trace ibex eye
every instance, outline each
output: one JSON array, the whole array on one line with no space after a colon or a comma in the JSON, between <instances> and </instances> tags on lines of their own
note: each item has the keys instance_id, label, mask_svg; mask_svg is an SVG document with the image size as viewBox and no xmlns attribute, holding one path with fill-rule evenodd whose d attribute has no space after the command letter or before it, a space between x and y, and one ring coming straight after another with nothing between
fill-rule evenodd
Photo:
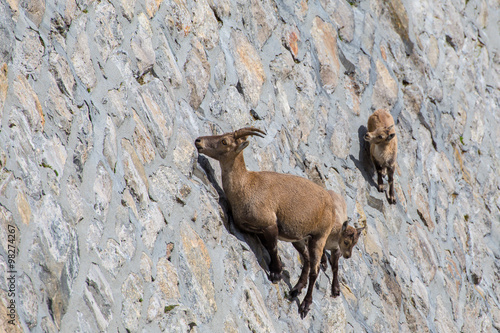
<instances>
[{"instance_id":1,"label":"ibex eye","mask_svg":"<svg viewBox=\"0 0 500 333\"><path fill-rule=\"evenodd\" d=\"M223 145L227 145L228 144L226 139L223 139L222 142Z\"/></svg>"},{"instance_id":2,"label":"ibex eye","mask_svg":"<svg viewBox=\"0 0 500 333\"><path fill-rule=\"evenodd\" d=\"M379 134L378 139L382 139L383 138L381 134L380 136Z\"/></svg>"}]
</instances>

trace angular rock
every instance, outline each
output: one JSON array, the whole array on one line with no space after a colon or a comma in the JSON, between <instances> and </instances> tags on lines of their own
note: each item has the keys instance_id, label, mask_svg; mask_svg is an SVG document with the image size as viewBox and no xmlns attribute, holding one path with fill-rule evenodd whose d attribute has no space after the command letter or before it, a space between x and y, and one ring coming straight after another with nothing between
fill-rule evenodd
<instances>
[{"instance_id":1,"label":"angular rock","mask_svg":"<svg viewBox=\"0 0 500 333\"><path fill-rule=\"evenodd\" d=\"M259 55L255 49L242 32L234 29L231 33L233 54L235 67L245 99L250 103L252 107L256 107L258 103L263 85L266 80L266 77L262 63Z\"/></svg>"},{"instance_id":2,"label":"angular rock","mask_svg":"<svg viewBox=\"0 0 500 333\"><path fill-rule=\"evenodd\" d=\"M164 257L163 257L158 260L156 267L156 277L154 281L154 292L149 301L149 305L147 311L147 318L148 322L161 318L163 315L179 305L180 298L178 274L174 265Z\"/></svg>"},{"instance_id":3,"label":"angular rock","mask_svg":"<svg viewBox=\"0 0 500 333\"><path fill-rule=\"evenodd\" d=\"M146 11L149 17L149 18L153 18L156 14L160 7L160 6L163 2L163 0L146 0ZM134 0L134 4L135 4L135 0Z\"/></svg>"},{"instance_id":4,"label":"angular rock","mask_svg":"<svg viewBox=\"0 0 500 333\"><path fill-rule=\"evenodd\" d=\"M125 180L132 194L139 203L143 206L145 206L148 200L148 192L149 184L144 168L137 155L130 141L126 139L122 139L121 144L122 148L124 175Z\"/></svg>"},{"instance_id":5,"label":"angular rock","mask_svg":"<svg viewBox=\"0 0 500 333\"><path fill-rule=\"evenodd\" d=\"M196 309L194 309L204 322L208 321L217 309L217 304L215 298L215 292L213 279L211 271L212 262L209 254L202 239L186 222L181 222L181 227L180 234L182 245L181 257L187 265L188 272L183 272L183 279L191 292L189 296L193 300L196 305Z\"/></svg>"},{"instance_id":6,"label":"angular rock","mask_svg":"<svg viewBox=\"0 0 500 333\"><path fill-rule=\"evenodd\" d=\"M161 209L166 219L167 219L173 214L175 204L184 206L191 192L191 187L181 179L176 170L168 166L161 166L149 177L150 189L150 196L153 201L160 203Z\"/></svg>"},{"instance_id":7,"label":"angular rock","mask_svg":"<svg viewBox=\"0 0 500 333\"><path fill-rule=\"evenodd\" d=\"M31 30L27 30L23 38L21 46L15 49L16 51L14 62L19 64L24 75L30 75L39 74L41 67L43 59L42 58L45 52L45 48L41 41L40 35L35 31Z\"/></svg>"},{"instance_id":8,"label":"angular rock","mask_svg":"<svg viewBox=\"0 0 500 333\"><path fill-rule=\"evenodd\" d=\"M94 209L97 214L105 219L108 214L109 203L111 202L111 197L113 185L113 180L104 166L101 161L97 166L96 176L94 184L95 202Z\"/></svg>"},{"instance_id":9,"label":"angular rock","mask_svg":"<svg viewBox=\"0 0 500 333\"><path fill-rule=\"evenodd\" d=\"M191 49L187 57L187 60L184 66L184 70L186 73L186 80L189 87L190 104L195 110L198 109L206 95L210 78L210 66L203 46L196 38L192 44Z\"/></svg>"},{"instance_id":10,"label":"angular rock","mask_svg":"<svg viewBox=\"0 0 500 333\"><path fill-rule=\"evenodd\" d=\"M134 11L136 4L136 0L121 0L120 3L120 7L123 15L130 23L134 17ZM146 1L146 10L151 19L152 17L158 8L155 6L158 4L158 0L150 0Z\"/></svg>"},{"instance_id":11,"label":"angular rock","mask_svg":"<svg viewBox=\"0 0 500 333\"><path fill-rule=\"evenodd\" d=\"M409 243L409 247L412 254L417 267L422 277L424 283L428 285L434 278L437 268L437 262L434 250L431 243L424 232L424 231L415 225L408 229L408 237L411 241Z\"/></svg>"},{"instance_id":12,"label":"angular rock","mask_svg":"<svg viewBox=\"0 0 500 333\"><path fill-rule=\"evenodd\" d=\"M196 150L194 144L193 146L194 139L184 128L180 128L177 134L176 140L177 140L173 153L173 162L182 173L187 176L192 172L192 167L196 154Z\"/></svg>"},{"instance_id":13,"label":"angular rock","mask_svg":"<svg viewBox=\"0 0 500 333\"><path fill-rule=\"evenodd\" d=\"M19 189L17 194L16 197L16 203L18 210L20 216L22 221L25 225L29 225L29 223L31 219L31 208L29 203L26 197L24 189Z\"/></svg>"},{"instance_id":14,"label":"angular rock","mask_svg":"<svg viewBox=\"0 0 500 333\"><path fill-rule=\"evenodd\" d=\"M2 42L0 45L0 64L7 63L11 60L13 53L15 42L14 28L15 24L13 19L13 15L16 11L12 4L10 4L10 9L5 1L0 4L0 39ZM12 13L11 8L13 9L14 13Z\"/></svg>"},{"instance_id":15,"label":"angular rock","mask_svg":"<svg viewBox=\"0 0 500 333\"><path fill-rule=\"evenodd\" d=\"M143 252L141 256L140 266L140 270L143 278L145 282L149 282L152 281L152 269L153 263L151 259L147 254Z\"/></svg>"},{"instance_id":16,"label":"angular rock","mask_svg":"<svg viewBox=\"0 0 500 333\"><path fill-rule=\"evenodd\" d=\"M89 271L86 278L83 294L83 298L85 302L94 315L97 323L100 330L106 330L112 318L112 308L114 304L114 300L111 288L108 281L106 280L99 267L95 264L91 264Z\"/></svg>"},{"instance_id":17,"label":"angular rock","mask_svg":"<svg viewBox=\"0 0 500 333\"><path fill-rule=\"evenodd\" d=\"M54 76L50 75L49 82L49 86L47 95L43 110L44 110L47 117L47 121L55 126L62 140L66 140L70 133L74 115L73 107L67 97L62 93L57 85L57 82Z\"/></svg>"},{"instance_id":18,"label":"angular rock","mask_svg":"<svg viewBox=\"0 0 500 333\"><path fill-rule=\"evenodd\" d=\"M320 76L323 87L327 93L333 93L337 87L340 74L340 65L337 47L337 32L331 25L325 22L319 17L314 17L313 24L311 30L311 36L313 37L318 59L320 63Z\"/></svg>"},{"instance_id":19,"label":"angular rock","mask_svg":"<svg viewBox=\"0 0 500 333\"><path fill-rule=\"evenodd\" d=\"M175 108L173 103L166 88L160 80L155 79L150 82L142 86L139 90L138 103L141 107L140 113L144 115L142 119L152 138L153 142L161 157L166 158L166 149L173 131L173 115Z\"/></svg>"},{"instance_id":20,"label":"angular rock","mask_svg":"<svg viewBox=\"0 0 500 333\"><path fill-rule=\"evenodd\" d=\"M43 131L45 123L45 119L40 101L36 93L28 82L23 75L19 75L13 83L13 87L19 102L21 106L22 111L24 112L29 123L30 127L33 132L38 131Z\"/></svg>"},{"instance_id":21,"label":"angular rock","mask_svg":"<svg viewBox=\"0 0 500 333\"><path fill-rule=\"evenodd\" d=\"M45 11L46 8L44 0L20 0L19 6L26 12L28 18L37 26L41 24Z\"/></svg>"},{"instance_id":22,"label":"angular rock","mask_svg":"<svg viewBox=\"0 0 500 333\"><path fill-rule=\"evenodd\" d=\"M121 290L124 299L122 303L121 315L125 328L130 331L138 331L140 322L143 297L143 282L135 273L130 273L125 281L123 282Z\"/></svg>"},{"instance_id":23,"label":"angular rock","mask_svg":"<svg viewBox=\"0 0 500 333\"><path fill-rule=\"evenodd\" d=\"M106 159L111 170L116 171L117 155L118 154L117 149L117 145L116 128L110 116L106 117L106 124L104 130L103 149L102 153Z\"/></svg>"},{"instance_id":24,"label":"angular rock","mask_svg":"<svg viewBox=\"0 0 500 333\"><path fill-rule=\"evenodd\" d=\"M90 110L87 108L82 110L75 116L75 121L78 126L76 145L74 149L73 156L73 165L74 163L80 182L82 177L84 167L94 146L94 135L93 126L92 122L90 118Z\"/></svg>"},{"instance_id":25,"label":"angular rock","mask_svg":"<svg viewBox=\"0 0 500 333\"><path fill-rule=\"evenodd\" d=\"M94 41L96 42L103 61L105 63L113 52L122 42L124 38L121 25L118 20L114 6L108 2L99 2L95 7L95 24Z\"/></svg>"},{"instance_id":26,"label":"angular rock","mask_svg":"<svg viewBox=\"0 0 500 333\"><path fill-rule=\"evenodd\" d=\"M87 34L85 30L87 25L86 16L83 17L73 24L76 26L76 35L77 35L74 49L71 56L71 60L76 73L88 90L92 90L97 84L97 77L93 65L91 57L89 43Z\"/></svg>"},{"instance_id":27,"label":"angular rock","mask_svg":"<svg viewBox=\"0 0 500 333\"><path fill-rule=\"evenodd\" d=\"M139 158L143 164L148 164L152 162L155 158L155 150L149 135L142 121L134 110L133 117L136 124L135 129L133 134L134 144L137 150L137 154Z\"/></svg>"},{"instance_id":28,"label":"angular rock","mask_svg":"<svg viewBox=\"0 0 500 333\"><path fill-rule=\"evenodd\" d=\"M218 20L222 20L222 18L229 16L231 7L231 3L230 0L208 0L208 2L210 6L214 12Z\"/></svg>"},{"instance_id":29,"label":"angular rock","mask_svg":"<svg viewBox=\"0 0 500 333\"><path fill-rule=\"evenodd\" d=\"M237 5L241 8L240 13L242 13L242 20L246 31L248 31L250 36L253 36L253 42L260 50L271 35L277 24L276 14L277 10L276 6L273 2L268 0L262 1L253 0L251 1L242 1Z\"/></svg>"},{"instance_id":30,"label":"angular rock","mask_svg":"<svg viewBox=\"0 0 500 333\"><path fill-rule=\"evenodd\" d=\"M193 32L195 36L199 39L208 50L212 49L218 44L219 38L218 28L219 28L217 20L212 9L211 9L207 0L196 1L194 8L192 9L193 17L192 15Z\"/></svg>"},{"instance_id":31,"label":"angular rock","mask_svg":"<svg viewBox=\"0 0 500 333\"><path fill-rule=\"evenodd\" d=\"M373 88L372 103L375 109L381 108L385 108L390 109L394 106L397 100L398 94L398 85L391 75L387 68L380 59L377 59L376 64L376 69L377 79Z\"/></svg>"},{"instance_id":32,"label":"angular rock","mask_svg":"<svg viewBox=\"0 0 500 333\"><path fill-rule=\"evenodd\" d=\"M102 267L109 271L112 275L114 277L118 276L119 271L127 259L123 253L122 254L120 243L113 239L109 239L106 243L106 247L102 250L99 248L97 249L99 257L101 258L102 263L101 267ZM99 230L95 230L97 243L94 241L95 244L94 247L99 244L98 240L102 234L102 229L99 237ZM97 229L99 227L96 225Z\"/></svg>"},{"instance_id":33,"label":"angular rock","mask_svg":"<svg viewBox=\"0 0 500 333\"><path fill-rule=\"evenodd\" d=\"M143 243L150 252L153 253L153 250L158 234L165 225L165 220L161 211L157 203L151 202L146 210L140 212L139 220L142 226L142 233L141 238Z\"/></svg>"},{"instance_id":34,"label":"angular rock","mask_svg":"<svg viewBox=\"0 0 500 333\"><path fill-rule=\"evenodd\" d=\"M348 1L338 0L330 1L324 0L319 1L325 10L329 15L331 20L336 24L341 40L344 40L348 42L352 42L354 35L355 22L353 10Z\"/></svg>"},{"instance_id":35,"label":"angular rock","mask_svg":"<svg viewBox=\"0 0 500 333\"><path fill-rule=\"evenodd\" d=\"M76 87L76 82L68 62L64 56L53 50L49 52L49 71L54 77L58 87L61 92L70 98L73 97Z\"/></svg>"},{"instance_id":36,"label":"angular rock","mask_svg":"<svg viewBox=\"0 0 500 333\"><path fill-rule=\"evenodd\" d=\"M152 36L153 34L150 23L147 17L144 13L138 14L138 26L130 42L130 45L136 59L137 65L139 71L138 76L141 76L152 68L155 62L155 54L152 43Z\"/></svg>"},{"instance_id":37,"label":"angular rock","mask_svg":"<svg viewBox=\"0 0 500 333\"><path fill-rule=\"evenodd\" d=\"M159 46L155 50L155 55L156 61L155 66L155 70L162 79L168 81L173 87L177 88L183 83L183 78L178 66L176 58L173 53L168 41L163 33L159 35L160 41Z\"/></svg>"},{"instance_id":38,"label":"angular rock","mask_svg":"<svg viewBox=\"0 0 500 333\"><path fill-rule=\"evenodd\" d=\"M19 297L19 311L24 319L24 321L30 329L34 328L37 324L37 320L39 308L40 303L39 298L33 286L32 280L27 274L23 273L22 275L18 277Z\"/></svg>"},{"instance_id":39,"label":"angular rock","mask_svg":"<svg viewBox=\"0 0 500 333\"><path fill-rule=\"evenodd\" d=\"M267 310L266 304L261 294L253 282L248 278L244 280L244 287L239 302L239 315L250 331L261 332L273 332L274 330L271 318Z\"/></svg>"}]
</instances>

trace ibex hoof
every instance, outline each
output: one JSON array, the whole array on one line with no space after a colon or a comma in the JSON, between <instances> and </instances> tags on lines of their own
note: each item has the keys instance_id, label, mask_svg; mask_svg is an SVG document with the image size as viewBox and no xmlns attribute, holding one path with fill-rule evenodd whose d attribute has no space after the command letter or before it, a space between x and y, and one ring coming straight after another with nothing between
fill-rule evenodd
<instances>
[{"instance_id":1,"label":"ibex hoof","mask_svg":"<svg viewBox=\"0 0 500 333\"><path fill-rule=\"evenodd\" d=\"M282 276L281 277L281 272L270 272L269 276L269 280L273 283L277 283L281 280Z\"/></svg>"},{"instance_id":2,"label":"ibex hoof","mask_svg":"<svg viewBox=\"0 0 500 333\"><path fill-rule=\"evenodd\" d=\"M384 192L384 186L382 185L378 185L378 192Z\"/></svg>"},{"instance_id":3,"label":"ibex hoof","mask_svg":"<svg viewBox=\"0 0 500 333\"><path fill-rule=\"evenodd\" d=\"M289 292L290 298L294 298L298 296L300 293L301 292L297 289L293 288L294 289L290 290L290 294Z\"/></svg>"},{"instance_id":4,"label":"ibex hoof","mask_svg":"<svg viewBox=\"0 0 500 333\"><path fill-rule=\"evenodd\" d=\"M340 292L338 288L334 288L333 290L332 288L332 297L334 297L334 298L339 296L340 294Z\"/></svg>"},{"instance_id":5,"label":"ibex hoof","mask_svg":"<svg viewBox=\"0 0 500 333\"><path fill-rule=\"evenodd\" d=\"M301 319L304 319L307 315L310 309L310 306L311 302L307 302L305 299L301 304L299 308L299 312Z\"/></svg>"},{"instance_id":6,"label":"ibex hoof","mask_svg":"<svg viewBox=\"0 0 500 333\"><path fill-rule=\"evenodd\" d=\"M392 197L389 197L388 202L391 204L396 204L396 200L394 196L390 196Z\"/></svg>"}]
</instances>

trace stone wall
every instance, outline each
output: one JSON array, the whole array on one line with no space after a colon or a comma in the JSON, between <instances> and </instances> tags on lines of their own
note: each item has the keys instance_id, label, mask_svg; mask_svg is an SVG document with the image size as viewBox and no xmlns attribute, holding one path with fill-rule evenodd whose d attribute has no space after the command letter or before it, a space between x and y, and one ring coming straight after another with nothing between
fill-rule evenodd
<instances>
[{"instance_id":1,"label":"stone wall","mask_svg":"<svg viewBox=\"0 0 500 333\"><path fill-rule=\"evenodd\" d=\"M276 1L268 0L0 0L0 276L0 330L47 332L247 332L459 332L492 332L500 330L500 109L500 2L493 0L365 0ZM249 170L270 170L303 176L341 193L346 199L350 218L367 227L349 260L340 260L341 297L330 297L331 269L318 277L311 313L302 321L297 312L299 302L288 298L289 290L297 280L301 269L300 258L289 242L278 245L285 268L283 281L271 285L266 276L268 256L256 238L235 229L220 187L220 170L217 162L198 156L193 143L197 136L226 132L250 125L267 131L266 138L252 138L244 154ZM388 108L396 119L399 148L396 188L397 205L389 205L385 193L378 193L363 137L368 116L375 108Z\"/></svg>"}]
</instances>

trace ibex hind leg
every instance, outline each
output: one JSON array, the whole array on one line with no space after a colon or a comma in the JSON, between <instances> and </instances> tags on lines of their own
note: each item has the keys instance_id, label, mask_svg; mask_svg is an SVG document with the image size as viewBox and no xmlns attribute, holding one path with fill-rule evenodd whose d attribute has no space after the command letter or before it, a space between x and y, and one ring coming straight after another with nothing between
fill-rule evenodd
<instances>
[{"instance_id":1,"label":"ibex hind leg","mask_svg":"<svg viewBox=\"0 0 500 333\"><path fill-rule=\"evenodd\" d=\"M295 248L300 254L303 260L303 266L301 274L299 280L295 286L291 289L290 294L292 298L296 297L301 293L302 289L306 286L310 268L310 260L308 250L305 241L300 241L292 243Z\"/></svg>"}]
</instances>

